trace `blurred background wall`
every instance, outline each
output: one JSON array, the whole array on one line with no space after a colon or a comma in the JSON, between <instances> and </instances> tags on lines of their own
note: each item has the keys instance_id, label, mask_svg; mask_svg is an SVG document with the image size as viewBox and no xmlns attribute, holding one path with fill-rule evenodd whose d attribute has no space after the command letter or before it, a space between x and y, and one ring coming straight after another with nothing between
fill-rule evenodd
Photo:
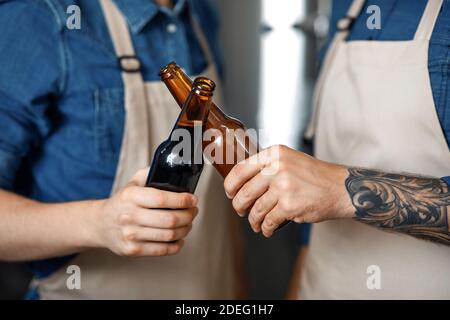
<instances>
[{"instance_id":1,"label":"blurred background wall","mask_svg":"<svg viewBox=\"0 0 450 320\"><path fill-rule=\"evenodd\" d=\"M249 128L264 128L263 145L284 144L308 152L309 148L301 139L310 111L312 89L317 73L318 53L327 31L327 18L332 0L213 0L218 2L222 23L221 39L223 50L225 76L224 81L224 94L228 113L242 120ZM245 232L246 270L249 277L249 289L250 299L283 299L286 295L292 270L298 251L299 227L292 224L279 231L269 240L252 232L247 222L244 218L241 225ZM0 299L21 299L26 290L31 276L23 265L0 263Z\"/></svg>"}]
</instances>

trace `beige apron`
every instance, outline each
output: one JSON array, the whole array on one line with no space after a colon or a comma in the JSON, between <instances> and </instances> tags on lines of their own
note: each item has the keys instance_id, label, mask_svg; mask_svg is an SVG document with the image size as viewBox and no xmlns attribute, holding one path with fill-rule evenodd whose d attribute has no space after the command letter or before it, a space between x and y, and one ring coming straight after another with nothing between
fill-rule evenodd
<instances>
[{"instance_id":1,"label":"beige apron","mask_svg":"<svg viewBox=\"0 0 450 320\"><path fill-rule=\"evenodd\" d=\"M431 89L428 68L428 57L429 41L442 4L442 0L429 0L413 41L358 41L344 42L349 32L344 30L337 33L326 59L315 94L315 114L309 134L316 132L316 155L319 159L351 166L359 166L397 172L409 172L440 177L448 175L450 171L450 152L437 115ZM300 298L318 299L450 299L450 247L402 235L385 232L351 220L340 220L321 223L313 226L309 252L301 282ZM381 290L367 288L368 269L372 265L379 266ZM347 16L357 17L365 1L355 0ZM343 30L349 25L349 20L344 18L339 25Z\"/></svg>"},{"instance_id":2,"label":"beige apron","mask_svg":"<svg viewBox=\"0 0 450 320\"><path fill-rule=\"evenodd\" d=\"M205 165L196 193L199 197L199 214L194 222L194 227L186 240L185 246L178 255L166 257L130 258L119 257L107 250L93 250L80 254L67 265L78 265L81 269L81 290L69 290L66 286L67 275L65 267L48 277L38 282L41 299L229 299L234 297L233 261L231 240L230 218L233 214L231 206L223 191L223 180L211 165ZM126 114L125 127L119 163L113 187L112 194L124 186L139 169L148 167L152 156L159 143L168 137L180 111L179 107L162 82L144 83L141 72L122 72L125 91L125 106ZM126 21L111 0L101 0L102 7L115 48L118 57L134 57L135 53ZM208 62L209 68L204 75L218 81L217 75L210 50L197 22L193 19L194 27ZM136 68L138 62L130 58L122 59L123 66L130 70ZM216 92L215 101L220 97L220 92Z\"/></svg>"}]
</instances>

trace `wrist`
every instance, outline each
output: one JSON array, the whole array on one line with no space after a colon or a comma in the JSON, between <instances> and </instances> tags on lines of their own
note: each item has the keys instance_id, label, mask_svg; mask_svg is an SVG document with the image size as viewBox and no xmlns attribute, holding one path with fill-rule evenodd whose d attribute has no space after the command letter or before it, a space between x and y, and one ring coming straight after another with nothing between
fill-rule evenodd
<instances>
[{"instance_id":1,"label":"wrist","mask_svg":"<svg viewBox=\"0 0 450 320\"><path fill-rule=\"evenodd\" d=\"M342 218L346 219L355 217L355 209L346 188L346 180L349 174L348 172L348 168L343 166L336 166L335 185L336 193L334 205L335 218L341 219Z\"/></svg>"},{"instance_id":2,"label":"wrist","mask_svg":"<svg viewBox=\"0 0 450 320\"><path fill-rule=\"evenodd\" d=\"M101 236L102 214L105 200L95 200L91 201L87 201L85 204L90 209L85 210L85 214L83 217L81 225L81 232L84 246L88 248L101 248L105 247Z\"/></svg>"}]
</instances>

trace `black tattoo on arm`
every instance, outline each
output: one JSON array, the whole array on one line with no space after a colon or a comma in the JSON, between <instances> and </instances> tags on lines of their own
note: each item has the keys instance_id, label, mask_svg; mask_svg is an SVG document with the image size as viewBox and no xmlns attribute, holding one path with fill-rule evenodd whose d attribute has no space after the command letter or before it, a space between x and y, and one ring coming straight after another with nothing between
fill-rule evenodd
<instances>
[{"instance_id":1,"label":"black tattoo on arm","mask_svg":"<svg viewBox=\"0 0 450 320\"><path fill-rule=\"evenodd\" d=\"M403 233L419 238L450 245L449 219L450 205L450 193L449 186L440 179L398 174L385 173L371 170L351 168L345 183L352 202L356 210L356 220L383 229Z\"/></svg>"}]
</instances>

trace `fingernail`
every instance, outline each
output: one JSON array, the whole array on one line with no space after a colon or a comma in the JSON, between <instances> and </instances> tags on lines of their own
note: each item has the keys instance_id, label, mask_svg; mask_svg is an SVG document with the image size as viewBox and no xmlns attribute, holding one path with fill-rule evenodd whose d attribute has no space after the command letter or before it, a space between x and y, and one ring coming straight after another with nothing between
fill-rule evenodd
<instances>
[{"instance_id":1,"label":"fingernail","mask_svg":"<svg viewBox=\"0 0 450 320\"><path fill-rule=\"evenodd\" d=\"M231 195L229 195L229 194L226 190L225 193L228 198L228 199L232 199Z\"/></svg>"},{"instance_id":2,"label":"fingernail","mask_svg":"<svg viewBox=\"0 0 450 320\"><path fill-rule=\"evenodd\" d=\"M193 206L196 206L198 203L198 198L196 196L192 196L192 202Z\"/></svg>"}]
</instances>

